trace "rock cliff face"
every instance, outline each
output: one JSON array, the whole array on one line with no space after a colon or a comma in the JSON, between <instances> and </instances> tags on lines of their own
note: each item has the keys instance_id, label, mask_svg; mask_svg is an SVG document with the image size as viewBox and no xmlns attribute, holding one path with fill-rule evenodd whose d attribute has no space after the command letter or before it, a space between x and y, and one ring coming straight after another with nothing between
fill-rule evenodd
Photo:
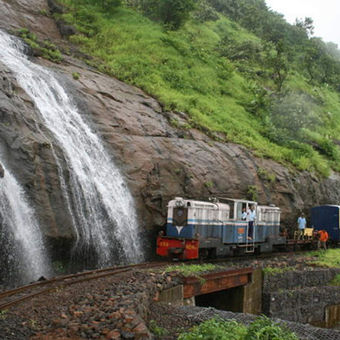
<instances>
[{"instance_id":1,"label":"rock cliff face","mask_svg":"<svg viewBox=\"0 0 340 340\"><path fill-rule=\"evenodd\" d=\"M296 172L270 160L256 158L252 152L239 145L217 142L198 130L181 128L187 118L184 113L165 112L157 101L140 90L93 70L75 58L65 56L65 60L59 65L36 57L34 61L55 70L78 102L83 114L103 140L108 150L121 169L135 198L141 226L146 235L154 235L165 222L167 201L175 196L181 196L202 199L212 196L224 196L238 198L246 197L250 189L258 192L257 200L262 204L274 203L281 208L283 223L293 225L299 210L306 210L312 206L327 203L337 204L340 200L340 175L335 173L327 179L320 179L307 172ZM0 145L5 162L24 186L33 203L45 234L52 240L71 240L73 233L71 221L61 192L57 166L50 145L46 139L47 132L42 125L32 102L0 60ZM0 0L0 29L9 30L26 27L43 39L48 38L57 44L67 44L61 38L53 19L41 14L49 10L45 0ZM73 72L79 72L79 80L73 80ZM151 239L147 238L146 244L152 244ZM58 145L54 150L58 154ZM268 178L267 173L274 175Z\"/></svg>"}]
</instances>

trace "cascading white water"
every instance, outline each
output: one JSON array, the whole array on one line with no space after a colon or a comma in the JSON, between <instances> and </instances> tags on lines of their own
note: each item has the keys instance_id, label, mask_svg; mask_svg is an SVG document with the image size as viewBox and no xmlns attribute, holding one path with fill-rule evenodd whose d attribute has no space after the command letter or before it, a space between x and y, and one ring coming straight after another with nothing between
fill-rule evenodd
<instances>
[{"instance_id":1,"label":"cascading white water","mask_svg":"<svg viewBox=\"0 0 340 340\"><path fill-rule=\"evenodd\" d=\"M95 252L99 265L106 265L112 262L117 253L117 249L121 253L120 260L135 262L142 259L141 247L138 235L138 226L133 199L119 171L105 150L100 140L83 119L76 105L67 94L55 76L50 70L30 62L23 52L25 46L18 40L0 31L0 59L15 75L19 84L32 99L40 112L43 122L63 151L69 169L69 187L77 238L76 250L81 251L91 250ZM63 178L60 182L65 182Z\"/></svg>"},{"instance_id":2,"label":"cascading white water","mask_svg":"<svg viewBox=\"0 0 340 340\"><path fill-rule=\"evenodd\" d=\"M39 226L35 217L32 209L29 205L24 192L14 177L8 169L4 167L5 173L5 177L0 179L0 216L1 220L0 227L1 231L0 236L0 240L1 250L3 254L1 265L6 268L1 268L2 271L6 269L6 279L10 282L25 283L33 280L37 280L40 276L47 276L51 274L49 265Z\"/></svg>"}]
</instances>

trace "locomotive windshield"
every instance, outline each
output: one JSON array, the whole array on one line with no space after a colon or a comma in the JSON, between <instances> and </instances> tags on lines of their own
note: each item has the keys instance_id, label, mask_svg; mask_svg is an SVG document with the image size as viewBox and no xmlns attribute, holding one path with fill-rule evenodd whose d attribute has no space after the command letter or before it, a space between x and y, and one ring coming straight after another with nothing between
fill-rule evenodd
<instances>
[{"instance_id":1,"label":"locomotive windshield","mask_svg":"<svg viewBox=\"0 0 340 340\"><path fill-rule=\"evenodd\" d=\"M185 226L187 223L188 209L183 207L176 207L175 209L174 207L173 220L175 221L173 221L175 226Z\"/></svg>"}]
</instances>

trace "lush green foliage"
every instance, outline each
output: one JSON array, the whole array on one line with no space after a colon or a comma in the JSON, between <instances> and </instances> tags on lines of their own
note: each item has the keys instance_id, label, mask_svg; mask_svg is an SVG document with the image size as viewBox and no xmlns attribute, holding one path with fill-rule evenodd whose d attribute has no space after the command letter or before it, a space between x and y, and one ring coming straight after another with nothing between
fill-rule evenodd
<instances>
[{"instance_id":1,"label":"lush green foliage","mask_svg":"<svg viewBox=\"0 0 340 340\"><path fill-rule=\"evenodd\" d=\"M316 258L316 259L311 262L311 264L324 267L336 268L340 268L340 249L329 249L325 251L323 250L322 250L311 252L310 255Z\"/></svg>"},{"instance_id":2,"label":"lush green foliage","mask_svg":"<svg viewBox=\"0 0 340 340\"><path fill-rule=\"evenodd\" d=\"M165 272L171 272L176 271L180 273L185 276L190 276L214 270L218 268L218 266L211 264L192 265L188 265L183 264L179 265L174 265L168 266L165 270Z\"/></svg>"},{"instance_id":3,"label":"lush green foliage","mask_svg":"<svg viewBox=\"0 0 340 340\"><path fill-rule=\"evenodd\" d=\"M168 333L169 332L165 329L161 327L157 324L155 320L150 320L149 327L150 331L156 336L159 337L166 336Z\"/></svg>"},{"instance_id":4,"label":"lush green foliage","mask_svg":"<svg viewBox=\"0 0 340 340\"><path fill-rule=\"evenodd\" d=\"M136 9L140 9L145 15L154 20L162 22L165 27L169 29L177 29L184 24L184 23L189 17L190 12L193 11L195 3L194 0L138 0L140 1L135 1L133 5Z\"/></svg>"},{"instance_id":5,"label":"lush green foliage","mask_svg":"<svg viewBox=\"0 0 340 340\"><path fill-rule=\"evenodd\" d=\"M282 163L291 164L302 170L315 171L327 176L331 169L340 170L340 152L337 143L340 130L340 107L339 103L340 77L340 53L334 46L312 37L313 24L309 17L290 26L282 16L269 10L263 0L192 0L188 1L128 0L111 5L112 10L104 10L105 1L85 0L61 0L69 10L62 17L77 28L79 34L71 37L72 42L77 43L84 52L93 56L92 64L102 71L142 88L163 103L166 110L175 110L187 112L190 118L186 127L198 127L214 136L213 130L225 134L224 140L242 144L253 150L257 156L271 158ZM174 6L171 12L175 17L167 19L161 8L165 4ZM166 30L164 25L178 30ZM184 17L176 17L176 11Z\"/></svg>"},{"instance_id":6,"label":"lush green foliage","mask_svg":"<svg viewBox=\"0 0 340 340\"><path fill-rule=\"evenodd\" d=\"M292 267L287 266L289 267L267 267L263 268L263 273L267 275L276 276L274 275L282 274L288 271L292 271L295 269Z\"/></svg>"},{"instance_id":7,"label":"lush green foliage","mask_svg":"<svg viewBox=\"0 0 340 340\"><path fill-rule=\"evenodd\" d=\"M77 72L73 72L72 75L73 79L78 80L79 80L80 76L81 75Z\"/></svg>"},{"instance_id":8,"label":"lush green foliage","mask_svg":"<svg viewBox=\"0 0 340 340\"><path fill-rule=\"evenodd\" d=\"M338 274L333 278L335 279L331 280L330 285L335 286L340 286L340 274Z\"/></svg>"},{"instance_id":9,"label":"lush green foliage","mask_svg":"<svg viewBox=\"0 0 340 340\"><path fill-rule=\"evenodd\" d=\"M48 40L40 41L35 34L30 32L27 28L22 28L17 32L18 34L26 43L28 45L33 49L36 55L40 55L39 54L45 58L57 63L62 61L62 57L61 53L57 47L52 43Z\"/></svg>"},{"instance_id":10,"label":"lush green foliage","mask_svg":"<svg viewBox=\"0 0 340 340\"><path fill-rule=\"evenodd\" d=\"M73 2L76 7L81 8L82 5L88 5L97 6L101 9L109 13L113 13L115 11L116 7L120 6L122 4L122 0L74 0Z\"/></svg>"},{"instance_id":11,"label":"lush green foliage","mask_svg":"<svg viewBox=\"0 0 340 340\"><path fill-rule=\"evenodd\" d=\"M0 313L0 320L5 320L7 316L6 313L7 315L8 310L1 310Z\"/></svg>"},{"instance_id":12,"label":"lush green foliage","mask_svg":"<svg viewBox=\"0 0 340 340\"><path fill-rule=\"evenodd\" d=\"M293 333L285 328L265 317L260 317L250 324L248 327L233 320L227 321L220 319L211 319L195 327L189 332L181 334L178 339L181 340L196 340L200 339L209 340L273 340L298 340L297 336Z\"/></svg>"}]
</instances>

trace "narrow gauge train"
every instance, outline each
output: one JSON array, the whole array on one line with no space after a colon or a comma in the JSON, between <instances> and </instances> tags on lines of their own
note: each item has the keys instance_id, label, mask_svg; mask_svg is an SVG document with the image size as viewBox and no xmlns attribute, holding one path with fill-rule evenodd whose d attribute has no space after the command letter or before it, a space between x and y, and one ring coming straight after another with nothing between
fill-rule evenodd
<instances>
[{"instance_id":1,"label":"narrow gauge train","mask_svg":"<svg viewBox=\"0 0 340 340\"><path fill-rule=\"evenodd\" d=\"M161 233L157 239L157 254L166 257L175 257L181 259L196 259L202 256L224 256L236 254L248 253L271 252L275 248L284 247L286 244L286 237L280 235L280 209L274 205L266 206L257 205L257 202L225 198L209 202L191 200L178 197L168 203L168 213L166 231L166 235ZM251 206L254 206L256 213L256 221L253 228L252 235L248 235L248 222L242 219L242 212L245 208L247 212Z\"/></svg>"}]
</instances>

